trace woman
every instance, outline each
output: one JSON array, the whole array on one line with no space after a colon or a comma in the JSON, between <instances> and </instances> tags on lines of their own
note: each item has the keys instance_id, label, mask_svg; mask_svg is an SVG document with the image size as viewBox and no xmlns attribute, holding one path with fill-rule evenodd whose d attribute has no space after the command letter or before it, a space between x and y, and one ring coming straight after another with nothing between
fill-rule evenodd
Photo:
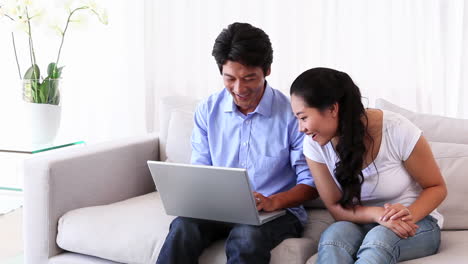
<instances>
[{"instance_id":1,"label":"woman","mask_svg":"<svg viewBox=\"0 0 468 264\"><path fill-rule=\"evenodd\" d=\"M427 256L437 252L440 242L440 230L443 218L435 209L445 199L447 192L445 184L428 144L421 131L407 119L393 112L374 109L365 109L362 104L360 90L346 73L326 68L315 68L302 73L293 83L290 91L292 108L298 120L301 132L306 134L303 150L320 196L329 211L337 222L328 227L321 236L318 252L318 263L390 263Z\"/></svg>"}]
</instances>

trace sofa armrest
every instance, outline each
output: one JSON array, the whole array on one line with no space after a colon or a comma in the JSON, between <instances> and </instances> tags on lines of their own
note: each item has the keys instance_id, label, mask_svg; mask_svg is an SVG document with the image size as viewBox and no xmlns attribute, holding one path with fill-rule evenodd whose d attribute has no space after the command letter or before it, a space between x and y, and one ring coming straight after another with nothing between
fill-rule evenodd
<instances>
[{"instance_id":1,"label":"sofa armrest","mask_svg":"<svg viewBox=\"0 0 468 264\"><path fill-rule=\"evenodd\" d=\"M147 164L147 160L159 160L159 141L157 135L148 135L140 137L113 141L106 143L74 148L67 148L35 155L24 162L24 214L23 218L25 263L30 264L47 264L49 258L58 254L63 251L56 244L57 229L58 219L65 213L71 210L84 207L108 204L152 192L155 188Z\"/></svg>"}]
</instances>

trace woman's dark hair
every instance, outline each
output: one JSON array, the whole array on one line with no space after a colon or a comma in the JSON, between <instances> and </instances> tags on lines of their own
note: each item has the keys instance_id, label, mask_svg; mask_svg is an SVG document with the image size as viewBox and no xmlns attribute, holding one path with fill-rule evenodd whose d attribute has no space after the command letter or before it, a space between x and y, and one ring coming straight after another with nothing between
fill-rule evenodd
<instances>
[{"instance_id":1,"label":"woman's dark hair","mask_svg":"<svg viewBox=\"0 0 468 264\"><path fill-rule=\"evenodd\" d=\"M239 23L237 22L230 25L220 33L216 39L212 52L220 71L222 74L222 66L229 60L237 62L247 66L261 67L265 75L270 67L273 60L273 52L270 40L267 34L262 30L247 23Z\"/></svg>"},{"instance_id":2,"label":"woman's dark hair","mask_svg":"<svg viewBox=\"0 0 468 264\"><path fill-rule=\"evenodd\" d=\"M361 186L364 180L362 172L363 161L366 150L364 142L364 138L367 132L367 122L363 123L362 118L367 118L364 107L361 101L361 94L359 89L354 83L348 74L331 69L325 68L313 68L299 75L293 83L289 93L302 98L307 106L319 109L321 111L328 109L337 102L339 106L338 117L338 126L337 135L339 138L336 148L339 160L336 164L334 172L337 180L340 184L342 188L342 196L339 202L345 208L352 208L361 203Z\"/></svg>"}]
</instances>

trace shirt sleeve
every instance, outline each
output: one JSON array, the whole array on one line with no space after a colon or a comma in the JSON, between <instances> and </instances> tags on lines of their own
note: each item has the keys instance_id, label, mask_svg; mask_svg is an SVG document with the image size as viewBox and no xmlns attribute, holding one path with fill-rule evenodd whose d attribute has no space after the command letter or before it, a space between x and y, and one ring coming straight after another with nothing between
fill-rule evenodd
<instances>
[{"instance_id":1,"label":"shirt sleeve","mask_svg":"<svg viewBox=\"0 0 468 264\"><path fill-rule=\"evenodd\" d=\"M304 155L309 159L319 163L326 163L321 151L321 148L319 144L313 141L311 137L307 136L305 136L303 142L303 147Z\"/></svg>"},{"instance_id":2,"label":"shirt sleeve","mask_svg":"<svg viewBox=\"0 0 468 264\"><path fill-rule=\"evenodd\" d=\"M207 130L207 126L208 114L206 102L201 102L197 107L194 117L194 127L192 132L191 141L192 148L191 161L192 164L203 165L212 165L212 161L210 151Z\"/></svg>"},{"instance_id":3,"label":"shirt sleeve","mask_svg":"<svg viewBox=\"0 0 468 264\"><path fill-rule=\"evenodd\" d=\"M297 177L296 184L304 184L309 186L316 187L310 171L306 162L303 152L303 148L302 144L304 136L304 134L298 131L297 122L298 121L294 120L294 125L293 125L290 133L291 139L290 161L292 166L295 170Z\"/></svg>"},{"instance_id":4,"label":"shirt sleeve","mask_svg":"<svg viewBox=\"0 0 468 264\"><path fill-rule=\"evenodd\" d=\"M397 150L398 156L402 161L406 161L410 156L415 146L422 134L422 132L419 128L406 118L398 114L397 113L398 119L398 125L394 126L393 130L393 140Z\"/></svg>"}]
</instances>

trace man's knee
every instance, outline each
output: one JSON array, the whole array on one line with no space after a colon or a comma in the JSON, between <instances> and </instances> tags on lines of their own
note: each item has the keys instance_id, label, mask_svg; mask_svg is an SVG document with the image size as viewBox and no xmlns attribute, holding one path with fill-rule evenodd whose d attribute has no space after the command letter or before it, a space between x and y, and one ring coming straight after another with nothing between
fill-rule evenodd
<instances>
[{"instance_id":1,"label":"man's knee","mask_svg":"<svg viewBox=\"0 0 468 264\"><path fill-rule=\"evenodd\" d=\"M176 217L172 222L170 226L170 233L175 235L178 234L182 235L189 236L197 235L199 232L199 227L197 222L190 218L182 217Z\"/></svg>"},{"instance_id":2,"label":"man's knee","mask_svg":"<svg viewBox=\"0 0 468 264\"><path fill-rule=\"evenodd\" d=\"M230 234L228 238L228 242L230 240L245 240L245 242L260 242L265 239L261 230L259 227L250 225L238 225L232 229Z\"/></svg>"},{"instance_id":3,"label":"man's knee","mask_svg":"<svg viewBox=\"0 0 468 264\"><path fill-rule=\"evenodd\" d=\"M268 246L269 240L265 236L259 227L247 225L238 225L232 229L226 241L226 249L228 252L232 250L242 252L242 254L247 254L250 252L256 252L261 251L265 248L269 248Z\"/></svg>"}]
</instances>

